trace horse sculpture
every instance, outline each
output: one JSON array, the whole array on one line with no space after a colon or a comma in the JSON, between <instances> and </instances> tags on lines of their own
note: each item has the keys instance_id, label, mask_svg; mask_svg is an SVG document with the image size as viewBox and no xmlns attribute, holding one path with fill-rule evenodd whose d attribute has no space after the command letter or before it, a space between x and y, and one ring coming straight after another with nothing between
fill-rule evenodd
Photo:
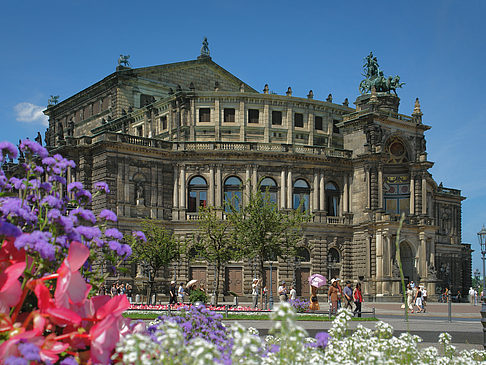
<instances>
[{"instance_id":1,"label":"horse sculpture","mask_svg":"<svg viewBox=\"0 0 486 365\"><path fill-rule=\"evenodd\" d=\"M128 60L130 57L130 55L120 55L119 59L118 60L118 65L121 66L129 67L130 65L129 61Z\"/></svg>"}]
</instances>

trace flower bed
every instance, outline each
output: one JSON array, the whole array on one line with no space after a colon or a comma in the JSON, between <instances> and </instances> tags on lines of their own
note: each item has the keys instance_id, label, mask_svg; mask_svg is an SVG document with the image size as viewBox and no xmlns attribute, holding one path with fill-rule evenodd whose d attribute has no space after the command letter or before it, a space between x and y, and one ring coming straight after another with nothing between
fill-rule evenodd
<instances>
[{"instance_id":1,"label":"flower bed","mask_svg":"<svg viewBox=\"0 0 486 365\"><path fill-rule=\"evenodd\" d=\"M220 305L222 306L204 305L208 310L215 311L225 311L252 312L271 312L268 310L262 310L257 308L241 306L226 306ZM127 309L130 310L157 311L165 311L169 310L169 305L141 305L133 304ZM190 308L194 305L183 304L171 305L170 308L172 310L178 310L182 308Z\"/></svg>"}]
</instances>

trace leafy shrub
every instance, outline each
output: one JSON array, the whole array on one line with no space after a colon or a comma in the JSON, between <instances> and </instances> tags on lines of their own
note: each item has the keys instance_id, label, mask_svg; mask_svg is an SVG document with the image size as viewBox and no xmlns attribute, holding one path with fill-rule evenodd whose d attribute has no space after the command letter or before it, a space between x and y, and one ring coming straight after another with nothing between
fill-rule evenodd
<instances>
[{"instance_id":1,"label":"leafy shrub","mask_svg":"<svg viewBox=\"0 0 486 365\"><path fill-rule=\"evenodd\" d=\"M203 303L207 303L208 299L207 294L203 291L199 289L197 289L191 291L189 297L190 302L193 303L199 302Z\"/></svg>"}]
</instances>

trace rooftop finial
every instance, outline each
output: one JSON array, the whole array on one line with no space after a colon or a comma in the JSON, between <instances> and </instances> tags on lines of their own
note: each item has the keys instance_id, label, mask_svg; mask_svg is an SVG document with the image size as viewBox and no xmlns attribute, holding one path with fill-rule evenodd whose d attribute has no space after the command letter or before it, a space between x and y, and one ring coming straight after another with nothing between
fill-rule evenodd
<instances>
[{"instance_id":1,"label":"rooftop finial","mask_svg":"<svg viewBox=\"0 0 486 365\"><path fill-rule=\"evenodd\" d=\"M342 104L343 106L348 107L349 105L349 103L348 98L345 98Z\"/></svg>"},{"instance_id":2,"label":"rooftop finial","mask_svg":"<svg viewBox=\"0 0 486 365\"><path fill-rule=\"evenodd\" d=\"M422 115L421 108L419 100L419 99L417 96L415 103L413 113L413 115Z\"/></svg>"},{"instance_id":3,"label":"rooftop finial","mask_svg":"<svg viewBox=\"0 0 486 365\"><path fill-rule=\"evenodd\" d=\"M290 86L289 86L287 91L286 94L288 96L292 96L292 90Z\"/></svg>"},{"instance_id":4,"label":"rooftop finial","mask_svg":"<svg viewBox=\"0 0 486 365\"><path fill-rule=\"evenodd\" d=\"M209 50L207 37L205 37L202 43L201 51L200 52L200 56L197 58L210 58L210 50Z\"/></svg>"},{"instance_id":5,"label":"rooftop finial","mask_svg":"<svg viewBox=\"0 0 486 365\"><path fill-rule=\"evenodd\" d=\"M265 84L264 88L263 90L264 94L269 94L269 88L268 84Z\"/></svg>"},{"instance_id":6,"label":"rooftop finial","mask_svg":"<svg viewBox=\"0 0 486 365\"><path fill-rule=\"evenodd\" d=\"M332 94L330 93L327 98L326 101L332 103L333 99Z\"/></svg>"},{"instance_id":7,"label":"rooftop finial","mask_svg":"<svg viewBox=\"0 0 486 365\"><path fill-rule=\"evenodd\" d=\"M130 57L130 55L123 55L121 53L118 59L118 67L129 67L130 65L129 61L128 60Z\"/></svg>"},{"instance_id":8,"label":"rooftop finial","mask_svg":"<svg viewBox=\"0 0 486 365\"><path fill-rule=\"evenodd\" d=\"M314 94L312 90L310 90L307 96L308 99L313 99L314 95Z\"/></svg>"}]
</instances>

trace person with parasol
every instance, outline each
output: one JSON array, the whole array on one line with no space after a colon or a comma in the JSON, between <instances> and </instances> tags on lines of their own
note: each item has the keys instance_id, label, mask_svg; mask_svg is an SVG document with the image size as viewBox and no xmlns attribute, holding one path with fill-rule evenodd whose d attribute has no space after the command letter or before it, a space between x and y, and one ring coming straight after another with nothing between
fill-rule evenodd
<instances>
[{"instance_id":1,"label":"person with parasol","mask_svg":"<svg viewBox=\"0 0 486 365\"><path fill-rule=\"evenodd\" d=\"M313 311L319 310L320 309L317 296L317 292L318 288L324 286L324 284L325 286L327 281L325 277L319 274L314 274L309 277L309 282L311 289L311 293L310 304L309 309Z\"/></svg>"}]
</instances>

